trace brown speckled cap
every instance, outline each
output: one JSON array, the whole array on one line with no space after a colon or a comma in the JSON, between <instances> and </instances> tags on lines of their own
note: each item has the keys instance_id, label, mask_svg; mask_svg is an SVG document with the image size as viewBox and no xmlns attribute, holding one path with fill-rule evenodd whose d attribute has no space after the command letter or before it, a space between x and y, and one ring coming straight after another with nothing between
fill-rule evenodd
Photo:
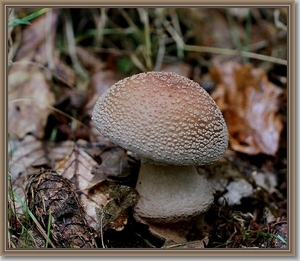
<instances>
[{"instance_id":1,"label":"brown speckled cap","mask_svg":"<svg viewBox=\"0 0 300 261\"><path fill-rule=\"evenodd\" d=\"M99 98L92 113L92 119L100 133L118 145L128 150L133 151L142 157L163 163L177 165L201 165L213 163L223 156L228 144L227 128L221 112L212 98L199 84L183 76L170 72L148 72L134 75L119 81Z\"/></svg>"}]
</instances>

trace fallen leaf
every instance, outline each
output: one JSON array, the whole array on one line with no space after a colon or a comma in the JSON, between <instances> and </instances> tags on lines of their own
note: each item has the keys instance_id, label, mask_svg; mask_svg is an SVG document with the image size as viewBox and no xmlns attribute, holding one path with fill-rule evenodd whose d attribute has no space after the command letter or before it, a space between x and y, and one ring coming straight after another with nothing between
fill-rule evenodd
<instances>
[{"instance_id":1,"label":"fallen leaf","mask_svg":"<svg viewBox=\"0 0 300 261\"><path fill-rule=\"evenodd\" d=\"M79 196L81 204L85 210L90 227L91 226L95 229L97 229L98 219L97 209L100 209L108 203L110 199L109 198L109 189L110 183L109 183L105 181L98 186L88 190L88 189L81 191L80 195Z\"/></svg>"},{"instance_id":2,"label":"fallen leaf","mask_svg":"<svg viewBox=\"0 0 300 261\"><path fill-rule=\"evenodd\" d=\"M96 212L98 216L98 230L102 230L104 226L107 230L107 228L111 228L119 231L123 230L123 229L127 223L129 213L128 215L127 209L130 207L134 207L137 202L138 198L138 193L135 189L128 186L120 185L111 185L109 188L109 195L110 201L106 205L101 208L97 208Z\"/></svg>"},{"instance_id":3,"label":"fallen leaf","mask_svg":"<svg viewBox=\"0 0 300 261\"><path fill-rule=\"evenodd\" d=\"M43 148L43 143L37 139L32 135L26 135L23 140L14 139L10 136L8 144L9 166L10 174L12 178L13 184L18 183L22 184L22 181L25 180L26 176L30 174L38 169L44 165L47 165L48 163L45 152Z\"/></svg>"},{"instance_id":4,"label":"fallen leaf","mask_svg":"<svg viewBox=\"0 0 300 261\"><path fill-rule=\"evenodd\" d=\"M233 62L229 62L224 64L219 64L212 68L211 73L212 78L217 82L217 87L212 96L216 102L223 114L228 127L228 131L230 139L230 145L234 150L253 155L261 153L272 155L276 154L279 144L280 134L283 128L283 124L278 114L279 104L279 100L282 90L269 81L265 72L261 69L253 68L250 64L242 65Z\"/></svg>"},{"instance_id":5,"label":"fallen leaf","mask_svg":"<svg viewBox=\"0 0 300 261\"><path fill-rule=\"evenodd\" d=\"M89 185L88 186L89 189L97 185L108 178L109 178L115 181L118 180L123 180L129 177L132 169L128 163L128 158L124 150L118 147L116 147L116 148L109 151L107 156L106 157L103 161L101 165L95 165L91 171L94 175Z\"/></svg>"},{"instance_id":6,"label":"fallen leaf","mask_svg":"<svg viewBox=\"0 0 300 261\"><path fill-rule=\"evenodd\" d=\"M99 186L91 188L90 190L89 185L94 176L92 173L93 166L98 163L91 157L82 149L80 149L76 144L71 151L62 159L57 162L55 168L56 171L60 172L63 177L67 179L72 181L75 185L79 196L80 202L88 216L87 218L89 225L95 228L97 223L97 216L96 209L102 206L107 204L109 196L109 190L108 192L109 185L103 181Z\"/></svg>"},{"instance_id":7,"label":"fallen leaf","mask_svg":"<svg viewBox=\"0 0 300 261\"><path fill-rule=\"evenodd\" d=\"M61 173L62 176L72 181L75 185L78 190L82 191L86 189L90 181L92 180L93 176L91 173L93 166L97 164L87 153L80 149L75 145L71 152L62 159L56 163L55 170Z\"/></svg>"},{"instance_id":8,"label":"fallen leaf","mask_svg":"<svg viewBox=\"0 0 300 261\"><path fill-rule=\"evenodd\" d=\"M54 72L53 72L55 77L66 85L70 87L76 86L75 85L77 80L77 76L73 68L71 68L63 59L62 61L59 55L61 55L57 52L54 52L53 57L54 68Z\"/></svg>"},{"instance_id":9,"label":"fallen leaf","mask_svg":"<svg viewBox=\"0 0 300 261\"><path fill-rule=\"evenodd\" d=\"M30 133L40 139L42 139L44 135L44 129L46 125L47 119L51 111L47 105L53 105L55 98L53 93L52 93L43 73L38 70L32 72L19 70L15 70L8 75L8 130L19 138L23 138L26 134Z\"/></svg>"}]
</instances>

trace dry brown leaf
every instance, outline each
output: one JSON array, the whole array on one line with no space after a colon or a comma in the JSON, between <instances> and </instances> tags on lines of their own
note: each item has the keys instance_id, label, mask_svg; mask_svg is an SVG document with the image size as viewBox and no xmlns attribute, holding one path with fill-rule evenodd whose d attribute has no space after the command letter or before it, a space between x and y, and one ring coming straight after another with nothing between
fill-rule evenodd
<instances>
[{"instance_id":1,"label":"dry brown leaf","mask_svg":"<svg viewBox=\"0 0 300 261\"><path fill-rule=\"evenodd\" d=\"M93 178L93 174L91 173L93 166L97 164L97 162L81 149L75 146L64 158L56 163L55 170L60 172L63 177L66 178L74 183L79 194L80 202L87 214L87 219L91 227L96 228L97 222L97 215L95 209L107 204L109 196L109 190L108 192L109 185L104 182L99 186L89 191L88 186Z\"/></svg>"},{"instance_id":2,"label":"dry brown leaf","mask_svg":"<svg viewBox=\"0 0 300 261\"><path fill-rule=\"evenodd\" d=\"M75 185L78 190L82 191L86 189L93 176L91 173L93 166L97 164L87 153L82 150L78 149L75 145L71 152L62 159L56 163L55 170L61 173L62 176L72 181Z\"/></svg>"},{"instance_id":3,"label":"dry brown leaf","mask_svg":"<svg viewBox=\"0 0 300 261\"><path fill-rule=\"evenodd\" d=\"M42 166L47 164L48 162L43 146L42 142L38 140L32 135L28 135L21 141L13 139L10 139L8 143L9 165L10 173L14 183L18 179L23 179L26 175L30 174L34 171Z\"/></svg>"},{"instance_id":4,"label":"dry brown leaf","mask_svg":"<svg viewBox=\"0 0 300 261\"><path fill-rule=\"evenodd\" d=\"M211 95L217 103L223 114L227 124L230 138L230 145L234 150L253 155L261 153L273 155L277 152L280 136L283 126L280 117L277 113L279 108L279 97L283 91L268 80L267 76L263 70L254 68L249 64L243 66L237 63L229 62L229 63L216 65L211 71L211 76L217 83L217 88Z\"/></svg>"},{"instance_id":5,"label":"dry brown leaf","mask_svg":"<svg viewBox=\"0 0 300 261\"><path fill-rule=\"evenodd\" d=\"M138 198L138 193L135 189L128 186L118 185L110 185L109 188L109 195L110 201L106 205L101 208L97 208L96 210L98 217L98 230L106 229L110 228L119 231L123 230L127 223L129 214L127 209L130 207L134 207L137 202Z\"/></svg>"},{"instance_id":6,"label":"dry brown leaf","mask_svg":"<svg viewBox=\"0 0 300 261\"><path fill-rule=\"evenodd\" d=\"M95 187L91 190L84 190L80 195L80 200L81 204L85 210L90 227L91 226L95 229L97 229L98 216L96 212L96 210L106 205L109 201L109 188L110 184L108 182L104 181L99 186Z\"/></svg>"},{"instance_id":7,"label":"dry brown leaf","mask_svg":"<svg viewBox=\"0 0 300 261\"><path fill-rule=\"evenodd\" d=\"M55 99L53 94L50 90L49 86L45 78L45 75L39 71L27 72L20 70L14 70L8 77L8 130L19 138L23 138L26 134L30 133L38 138L42 139L44 135L44 129L48 116L51 111L47 105L53 104Z\"/></svg>"},{"instance_id":8,"label":"dry brown leaf","mask_svg":"<svg viewBox=\"0 0 300 261\"><path fill-rule=\"evenodd\" d=\"M43 148L43 143L31 135L27 135L21 141L9 135L8 148L8 153L9 157L8 159L9 173L11 181L11 190L16 194L23 200L25 199L24 190L29 174L33 173L40 169L43 166L47 166L48 162L45 152ZM15 200L14 203L17 213L23 213L23 208L21 207L21 203L17 200Z\"/></svg>"},{"instance_id":9,"label":"dry brown leaf","mask_svg":"<svg viewBox=\"0 0 300 261\"><path fill-rule=\"evenodd\" d=\"M126 179L131 173L131 169L128 163L128 159L126 154L124 150L121 148L117 147L115 148L110 150L107 155L104 153L106 156L101 165L95 165L91 171L94 175L88 187L90 189L109 178L110 177L115 180L119 180Z\"/></svg>"}]
</instances>

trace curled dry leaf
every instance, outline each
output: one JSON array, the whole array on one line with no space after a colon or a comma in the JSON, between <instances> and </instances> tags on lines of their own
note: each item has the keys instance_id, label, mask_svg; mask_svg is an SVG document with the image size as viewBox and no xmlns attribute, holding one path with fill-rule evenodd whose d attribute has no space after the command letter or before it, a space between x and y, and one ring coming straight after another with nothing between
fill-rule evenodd
<instances>
[{"instance_id":1,"label":"curled dry leaf","mask_svg":"<svg viewBox=\"0 0 300 261\"><path fill-rule=\"evenodd\" d=\"M279 100L282 90L269 81L266 74L263 70L254 68L250 65L242 65L232 62L215 66L211 71L211 76L217 83L217 87L212 96L218 105L223 114L227 124L230 138L230 145L234 150L253 155L262 153L274 156L277 151L281 132L283 128L283 124L278 114L279 104Z\"/></svg>"}]
</instances>

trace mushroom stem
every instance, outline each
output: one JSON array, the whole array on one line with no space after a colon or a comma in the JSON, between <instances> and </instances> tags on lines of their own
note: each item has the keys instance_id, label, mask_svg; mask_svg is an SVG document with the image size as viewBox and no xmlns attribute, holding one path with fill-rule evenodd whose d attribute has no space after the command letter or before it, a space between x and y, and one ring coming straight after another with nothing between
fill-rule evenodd
<instances>
[{"instance_id":1,"label":"mushroom stem","mask_svg":"<svg viewBox=\"0 0 300 261\"><path fill-rule=\"evenodd\" d=\"M140 196L139 200L134 210L134 214L137 220L143 219L147 221L162 223L166 223L187 220L194 216L207 210L211 205L213 201L213 188L205 176L199 175L195 166L158 165L153 162L146 159L142 159L139 175L137 182L136 188Z\"/></svg>"}]
</instances>

